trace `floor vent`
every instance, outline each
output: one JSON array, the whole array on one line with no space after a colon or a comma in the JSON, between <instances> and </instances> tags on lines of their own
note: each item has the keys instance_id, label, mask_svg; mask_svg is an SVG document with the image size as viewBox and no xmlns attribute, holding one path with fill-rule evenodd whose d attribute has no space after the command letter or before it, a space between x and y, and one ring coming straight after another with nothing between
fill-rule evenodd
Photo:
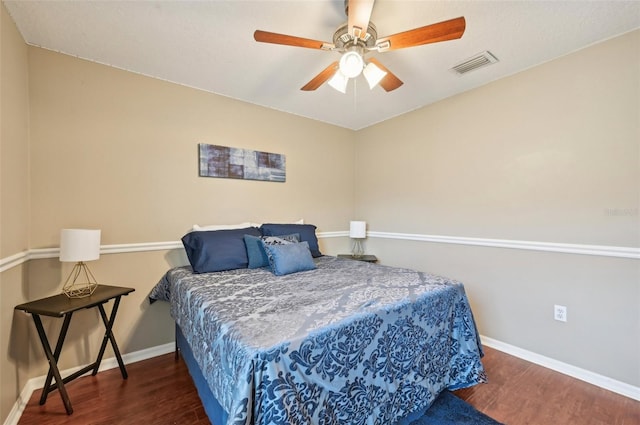
<instances>
[{"instance_id":1,"label":"floor vent","mask_svg":"<svg viewBox=\"0 0 640 425\"><path fill-rule=\"evenodd\" d=\"M498 60L490 51L485 51L470 58L458 64L450 69L460 75L462 75L485 66L498 62Z\"/></svg>"}]
</instances>

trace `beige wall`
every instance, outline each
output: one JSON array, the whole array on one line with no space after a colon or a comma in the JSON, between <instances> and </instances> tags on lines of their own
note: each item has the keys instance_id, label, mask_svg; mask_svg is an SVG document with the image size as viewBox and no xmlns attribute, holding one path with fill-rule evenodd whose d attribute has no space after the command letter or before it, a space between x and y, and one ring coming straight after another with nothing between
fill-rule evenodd
<instances>
[{"instance_id":1,"label":"beige wall","mask_svg":"<svg viewBox=\"0 0 640 425\"><path fill-rule=\"evenodd\" d=\"M29 133L28 78L28 64L27 47L3 6L1 10L1 41L0 120L1 125L0 176L1 187L0 200L0 259L26 250L28 241L27 227L28 223L28 137Z\"/></svg>"},{"instance_id":2,"label":"beige wall","mask_svg":"<svg viewBox=\"0 0 640 425\"><path fill-rule=\"evenodd\" d=\"M640 247L639 199L640 189L640 32L639 30L361 131L357 133L356 212L373 231L598 245ZM378 254L385 263L406 266L454 277L465 282L483 335L637 386L640 386L640 265L638 260L487 248L369 238L368 251ZM553 321L553 304L568 306L568 323Z\"/></svg>"},{"instance_id":3,"label":"beige wall","mask_svg":"<svg viewBox=\"0 0 640 425\"><path fill-rule=\"evenodd\" d=\"M358 132L357 208L377 231L387 231L621 246L639 246L638 214L611 216L608 209L637 209L640 183L639 152L639 36L637 32L612 40Z\"/></svg>"},{"instance_id":4,"label":"beige wall","mask_svg":"<svg viewBox=\"0 0 640 425\"><path fill-rule=\"evenodd\" d=\"M32 193L31 248L56 246L60 228L71 226L97 227L103 229L103 244L176 240L195 223L232 223L244 221L295 220L302 218L317 225L319 231L343 230L353 210L352 172L354 156L352 132L348 130L85 61L32 47L29 51L30 70ZM198 177L197 146L200 142L286 154L287 168L286 183L204 178Z\"/></svg>"},{"instance_id":5,"label":"beige wall","mask_svg":"<svg viewBox=\"0 0 640 425\"><path fill-rule=\"evenodd\" d=\"M23 252L28 246L28 126L29 122L28 99L28 66L27 47L7 13L3 4L0 8L0 260ZM28 317L15 313L13 307L27 300L28 296L26 284L26 265L20 265L0 273L0 421L3 421L14 404L28 377L27 345L25 336L28 332Z\"/></svg>"}]
</instances>

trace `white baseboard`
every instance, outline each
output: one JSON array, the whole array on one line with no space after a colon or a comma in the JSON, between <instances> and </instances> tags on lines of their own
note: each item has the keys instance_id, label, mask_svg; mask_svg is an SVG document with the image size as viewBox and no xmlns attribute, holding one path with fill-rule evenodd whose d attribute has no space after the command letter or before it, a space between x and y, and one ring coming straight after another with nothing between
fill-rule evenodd
<instances>
[{"instance_id":1,"label":"white baseboard","mask_svg":"<svg viewBox=\"0 0 640 425\"><path fill-rule=\"evenodd\" d=\"M22 414L31 396L34 391L43 387L46 377L43 375L28 380L3 425L17 425ZM176 348L174 342L153 347L122 355L123 363L129 364L173 352ZM117 359L114 357L102 360L99 371L107 370L118 367ZM62 377L67 376L81 369L86 366L80 366L61 371Z\"/></svg>"},{"instance_id":2,"label":"white baseboard","mask_svg":"<svg viewBox=\"0 0 640 425\"><path fill-rule=\"evenodd\" d=\"M556 360L485 336L481 336L482 344L505 353L589 383L632 399L640 401L640 388ZM3 425L17 425L21 415L33 392L44 385L45 375L28 380L26 384ZM175 348L174 342L161 345L122 355L125 365L173 352ZM103 360L99 371L108 370L119 366L114 357ZM61 371L61 375L68 376L85 366L80 366L75 368Z\"/></svg>"},{"instance_id":3,"label":"white baseboard","mask_svg":"<svg viewBox=\"0 0 640 425\"><path fill-rule=\"evenodd\" d=\"M526 350L485 336L481 336L482 343L487 346L530 362L586 382L621 395L640 401L640 387L636 387L631 385L581 368Z\"/></svg>"}]
</instances>

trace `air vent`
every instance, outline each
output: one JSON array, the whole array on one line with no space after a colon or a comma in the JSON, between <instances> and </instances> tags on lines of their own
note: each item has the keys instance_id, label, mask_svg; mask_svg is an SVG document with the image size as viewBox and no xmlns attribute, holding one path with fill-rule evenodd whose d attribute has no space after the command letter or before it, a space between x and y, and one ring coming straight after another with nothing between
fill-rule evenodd
<instances>
[{"instance_id":1,"label":"air vent","mask_svg":"<svg viewBox=\"0 0 640 425\"><path fill-rule=\"evenodd\" d=\"M485 51L470 58L458 64L450 69L460 75L462 75L485 66L498 62L498 60L490 51Z\"/></svg>"}]
</instances>

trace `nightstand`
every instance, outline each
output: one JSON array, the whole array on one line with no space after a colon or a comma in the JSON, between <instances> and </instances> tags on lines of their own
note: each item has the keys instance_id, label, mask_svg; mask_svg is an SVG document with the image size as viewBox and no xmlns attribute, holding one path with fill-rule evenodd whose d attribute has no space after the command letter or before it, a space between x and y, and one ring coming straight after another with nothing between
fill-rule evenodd
<instances>
[{"instance_id":1,"label":"nightstand","mask_svg":"<svg viewBox=\"0 0 640 425\"><path fill-rule=\"evenodd\" d=\"M131 288L102 285L98 285L93 294L83 298L70 298L63 294L37 300L16 306L15 310L21 310L32 315L41 343L50 366L39 403L42 406L46 401L48 394L54 390L58 389L68 415L72 415L73 411L69 397L64 385L92 370L92 375L96 375L103 357L108 342L110 342L119 365L123 379L127 379L128 376L117 345L112 330L121 297L127 295L136 289ZM63 379L60 374L57 364L72 316L75 311L90 308L98 308L105 327L105 334L97 358L95 362L68 376ZM55 317L64 317L63 323L54 351L52 351L41 321L40 315ZM108 319L103 305L113 299L114 304ZM51 384L54 377L56 382Z\"/></svg>"},{"instance_id":2,"label":"nightstand","mask_svg":"<svg viewBox=\"0 0 640 425\"><path fill-rule=\"evenodd\" d=\"M372 263L376 263L378 260L376 256L374 255L368 255L356 256L349 254L340 254L336 257L343 259L349 259L358 261L362 261Z\"/></svg>"}]
</instances>

